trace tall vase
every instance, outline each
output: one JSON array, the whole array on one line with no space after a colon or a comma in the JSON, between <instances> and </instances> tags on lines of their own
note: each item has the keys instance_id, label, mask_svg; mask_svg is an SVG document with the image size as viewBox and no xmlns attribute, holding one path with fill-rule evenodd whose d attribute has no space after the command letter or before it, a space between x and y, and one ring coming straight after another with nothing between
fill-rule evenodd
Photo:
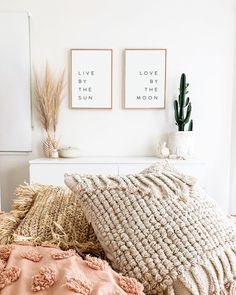
<instances>
[{"instance_id":1,"label":"tall vase","mask_svg":"<svg viewBox=\"0 0 236 295\"><path fill-rule=\"evenodd\" d=\"M195 135L193 131L178 131L170 134L169 133L168 142L168 147L170 148L171 154L175 155L178 157L186 159L188 158L192 158L194 155L194 147Z\"/></svg>"}]
</instances>

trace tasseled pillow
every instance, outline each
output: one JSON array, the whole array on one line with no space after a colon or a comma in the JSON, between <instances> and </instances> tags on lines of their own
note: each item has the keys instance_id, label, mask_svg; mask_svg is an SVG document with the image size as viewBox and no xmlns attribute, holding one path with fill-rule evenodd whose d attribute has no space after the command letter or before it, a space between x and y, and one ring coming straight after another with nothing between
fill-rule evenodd
<instances>
[{"instance_id":1,"label":"tasseled pillow","mask_svg":"<svg viewBox=\"0 0 236 295\"><path fill-rule=\"evenodd\" d=\"M153 171L145 171L141 174L123 176L83 175L76 174L65 176L65 182L78 197L87 218L91 222L95 232L107 256L110 260L114 269L124 274L137 279L144 284L146 294L161 295L210 295L235 294L236 260L236 228L233 223L197 185L195 179L184 175L169 167L158 167Z\"/></svg>"}]
</instances>

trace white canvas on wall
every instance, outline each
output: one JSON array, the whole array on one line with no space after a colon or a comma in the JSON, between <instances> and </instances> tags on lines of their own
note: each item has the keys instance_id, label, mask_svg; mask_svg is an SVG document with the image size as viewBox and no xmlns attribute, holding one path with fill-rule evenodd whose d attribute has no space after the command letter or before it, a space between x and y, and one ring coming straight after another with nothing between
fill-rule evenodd
<instances>
[{"instance_id":1,"label":"white canvas on wall","mask_svg":"<svg viewBox=\"0 0 236 295\"><path fill-rule=\"evenodd\" d=\"M88 109L112 109L112 49L72 49L71 52L71 108Z\"/></svg>"},{"instance_id":2,"label":"white canvas on wall","mask_svg":"<svg viewBox=\"0 0 236 295\"><path fill-rule=\"evenodd\" d=\"M165 108L166 77L166 49L125 49L125 87L124 108L129 109L160 109Z\"/></svg>"},{"instance_id":3,"label":"white canvas on wall","mask_svg":"<svg viewBox=\"0 0 236 295\"><path fill-rule=\"evenodd\" d=\"M25 12L0 12L0 36L1 40L0 53L0 79L1 83L0 88L0 152L30 152L32 148L31 143L31 134L32 130L31 115L31 70L30 47L30 22L29 13Z\"/></svg>"}]
</instances>

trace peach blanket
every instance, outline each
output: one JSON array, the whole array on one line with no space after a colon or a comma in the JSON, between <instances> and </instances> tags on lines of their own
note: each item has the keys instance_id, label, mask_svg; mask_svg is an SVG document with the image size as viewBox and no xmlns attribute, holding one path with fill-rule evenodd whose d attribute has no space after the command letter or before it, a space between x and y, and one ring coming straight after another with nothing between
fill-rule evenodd
<instances>
[{"instance_id":1,"label":"peach blanket","mask_svg":"<svg viewBox=\"0 0 236 295\"><path fill-rule=\"evenodd\" d=\"M31 294L50 295L54 294L59 295L76 294L85 295L89 294L94 295L122 295L127 294L132 295L139 295L143 294L143 286L134 279L122 276L111 269L106 261L94 257L88 256L84 260L72 250L67 251L63 251L57 248L50 247L49 245L45 247L41 246L36 247L20 245L0 245L0 295L26 295Z\"/></svg>"}]
</instances>

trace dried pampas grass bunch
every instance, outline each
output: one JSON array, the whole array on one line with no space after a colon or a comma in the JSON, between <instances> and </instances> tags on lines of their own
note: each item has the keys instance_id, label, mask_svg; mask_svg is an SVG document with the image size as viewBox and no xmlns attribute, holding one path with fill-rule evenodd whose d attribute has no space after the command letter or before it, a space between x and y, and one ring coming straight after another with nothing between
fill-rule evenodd
<instances>
[{"instance_id":1,"label":"dried pampas grass bunch","mask_svg":"<svg viewBox=\"0 0 236 295\"><path fill-rule=\"evenodd\" d=\"M46 138L43 143L44 147L44 151L47 157L51 157L51 149L58 149L58 142L56 139L56 133L58 122L59 114L61 103L63 99L63 90L65 85L64 80L64 71L55 77L47 63L45 68L44 77L40 78L39 75L35 71L35 88L36 108L39 120L42 126L46 133Z\"/></svg>"}]
</instances>

